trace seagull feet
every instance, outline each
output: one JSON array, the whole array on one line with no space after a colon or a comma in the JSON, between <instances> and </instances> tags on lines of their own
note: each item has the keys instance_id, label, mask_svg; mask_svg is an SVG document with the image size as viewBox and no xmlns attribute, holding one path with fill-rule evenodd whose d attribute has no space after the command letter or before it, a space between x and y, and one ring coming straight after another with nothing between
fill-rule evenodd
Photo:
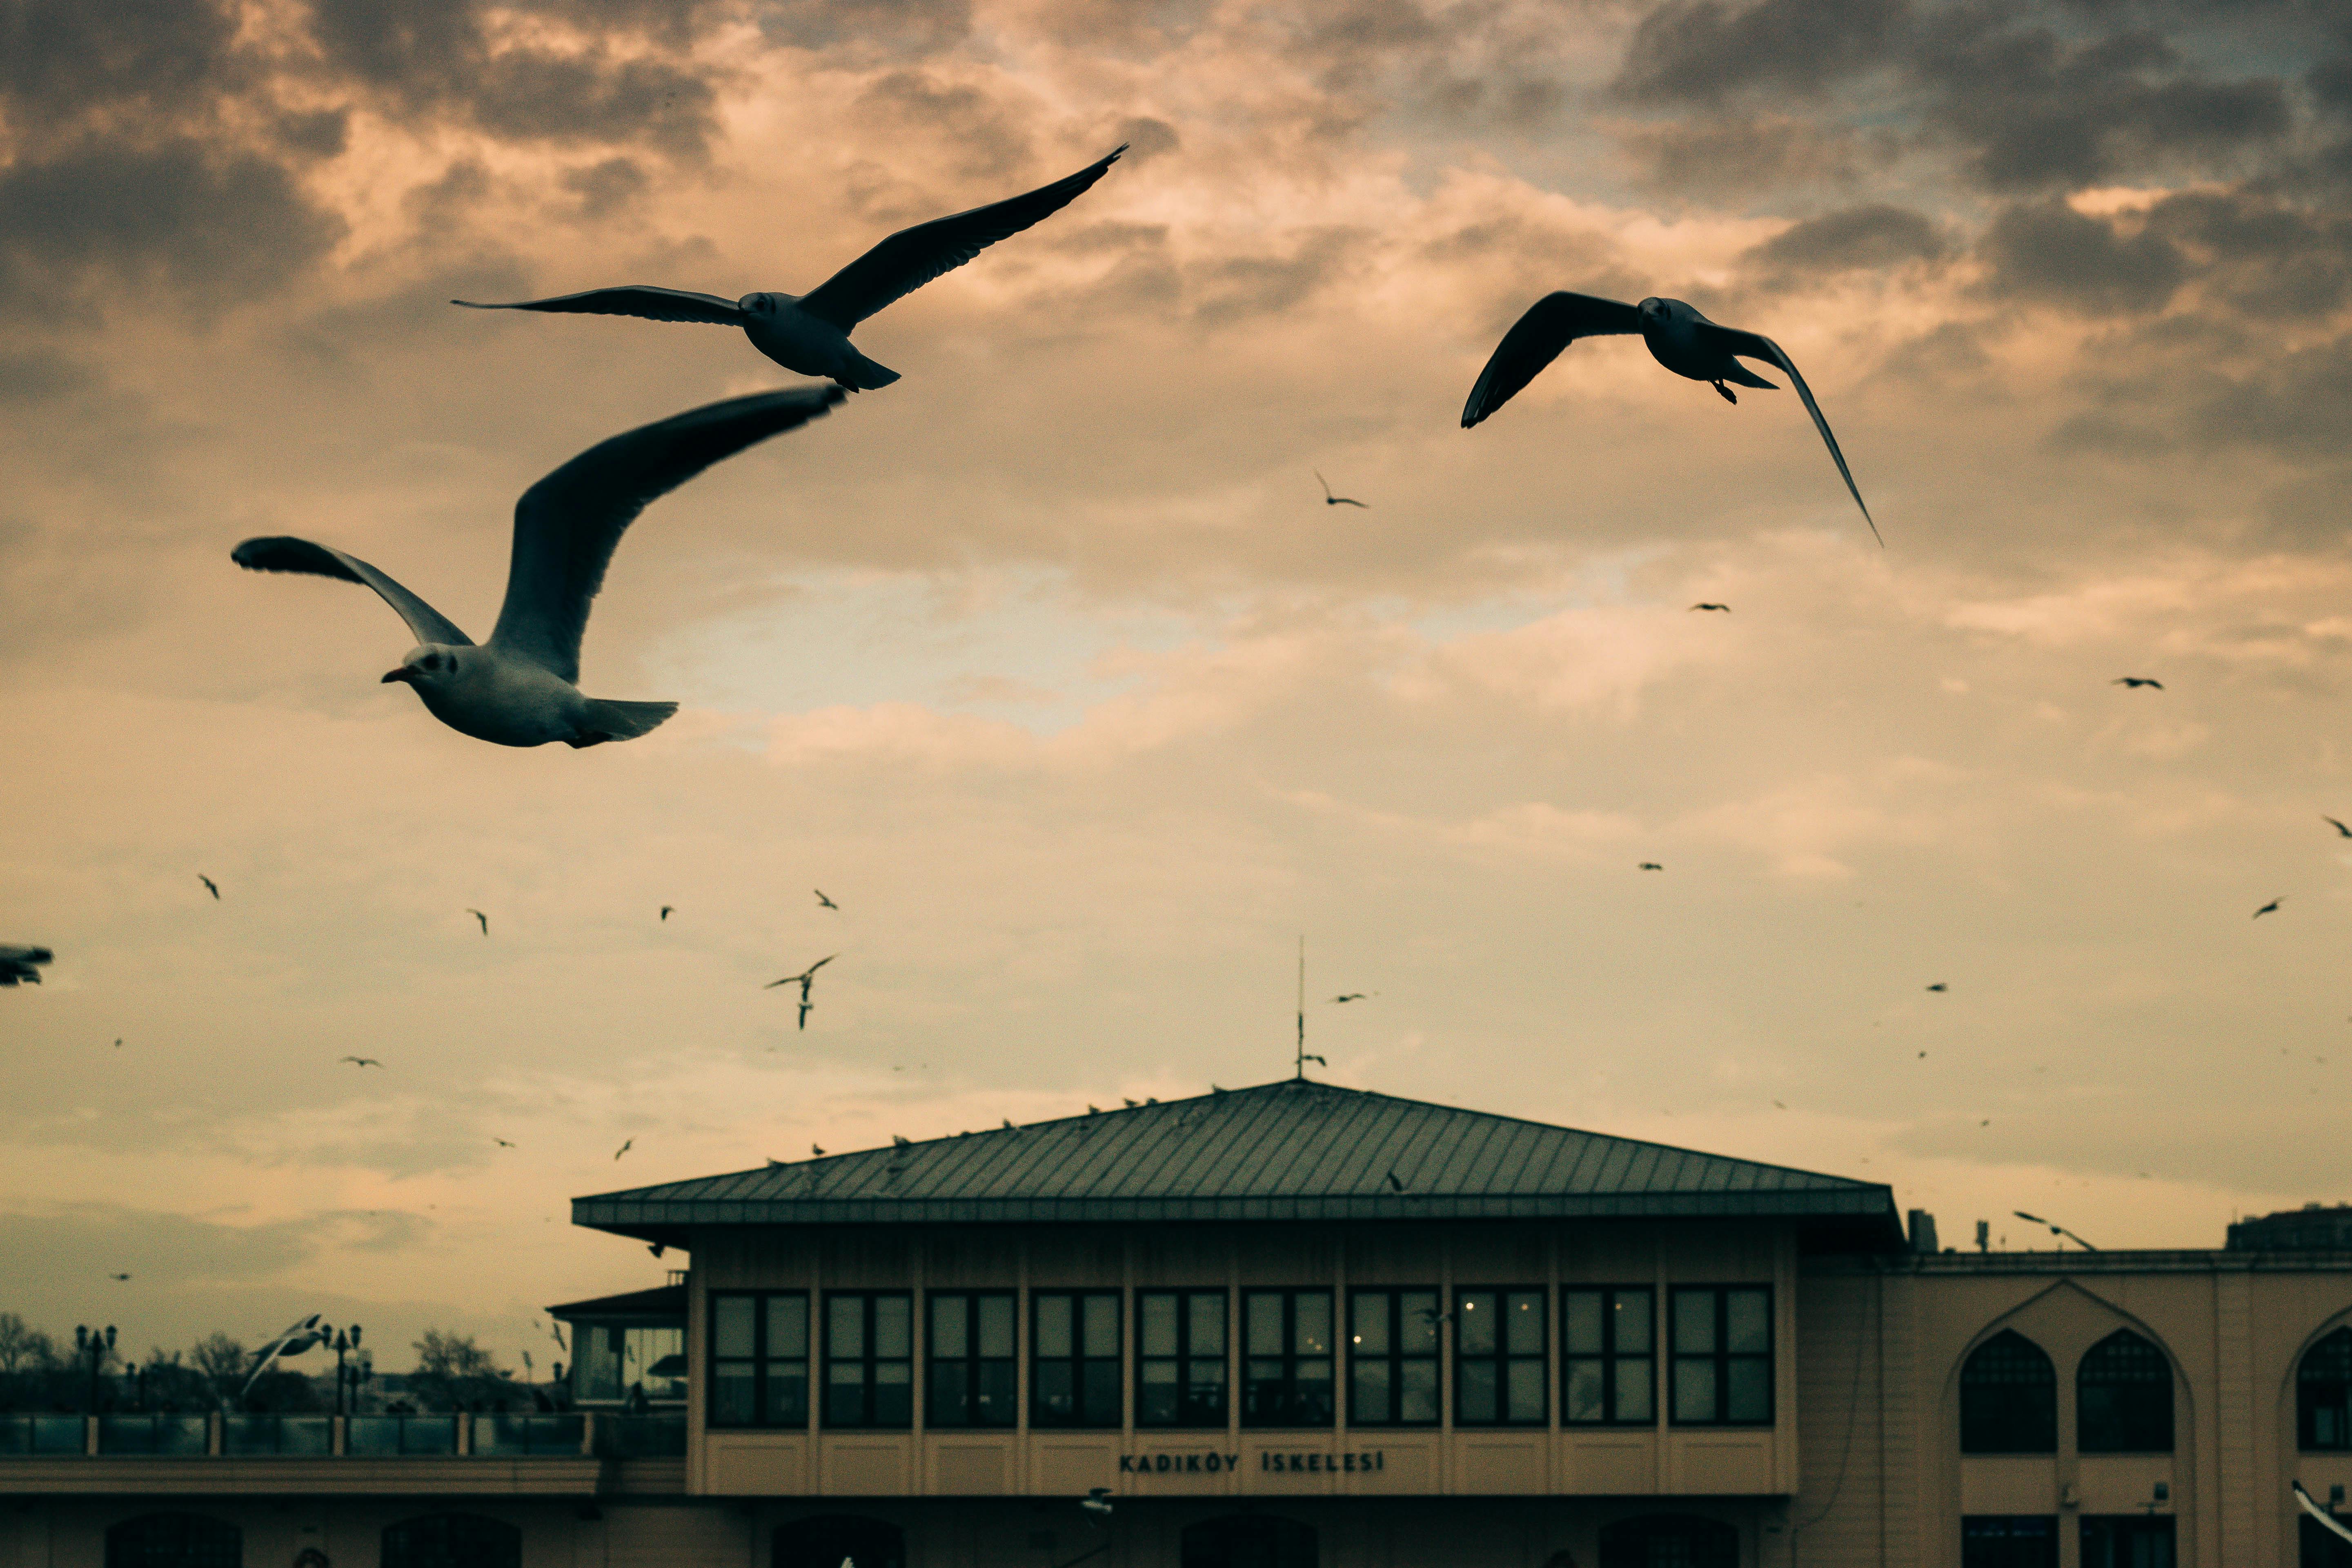
<instances>
[{"instance_id":1,"label":"seagull feet","mask_svg":"<svg viewBox=\"0 0 2352 1568\"><path fill-rule=\"evenodd\" d=\"M1737 395L1720 379L1711 382L1715 389L1727 402L1737 405Z\"/></svg>"}]
</instances>

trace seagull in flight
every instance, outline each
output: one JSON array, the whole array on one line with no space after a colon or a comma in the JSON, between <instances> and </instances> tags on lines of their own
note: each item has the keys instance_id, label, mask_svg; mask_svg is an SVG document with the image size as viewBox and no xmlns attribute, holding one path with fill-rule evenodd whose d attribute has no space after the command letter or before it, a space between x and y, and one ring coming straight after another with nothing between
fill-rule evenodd
<instances>
[{"instance_id":1,"label":"seagull in flight","mask_svg":"<svg viewBox=\"0 0 2352 1568\"><path fill-rule=\"evenodd\" d=\"M1689 606L1691 612L1707 612L1730 613L1731 607L1726 604L1712 602L1700 602Z\"/></svg>"},{"instance_id":2,"label":"seagull in flight","mask_svg":"<svg viewBox=\"0 0 2352 1568\"><path fill-rule=\"evenodd\" d=\"M2352 838L2352 827L2336 818L2323 815L2322 820L2326 822L2336 828L2341 837Z\"/></svg>"},{"instance_id":3,"label":"seagull in flight","mask_svg":"<svg viewBox=\"0 0 2352 1568\"><path fill-rule=\"evenodd\" d=\"M470 308L634 316L656 321L738 326L755 348L777 363L803 374L825 377L850 390L877 389L899 379L898 374L864 356L848 340L856 326L911 291L976 257L981 250L1041 222L1092 187L1128 148L1125 143L1081 171L1027 193L894 233L804 296L774 291L746 294L732 302L718 296L644 285L610 288L534 300L506 302L451 301Z\"/></svg>"},{"instance_id":4,"label":"seagull in flight","mask_svg":"<svg viewBox=\"0 0 2352 1568\"><path fill-rule=\"evenodd\" d=\"M339 1058L339 1062L351 1064L362 1068L373 1066L381 1068L385 1065L376 1058L348 1055Z\"/></svg>"},{"instance_id":5,"label":"seagull in flight","mask_svg":"<svg viewBox=\"0 0 2352 1568\"><path fill-rule=\"evenodd\" d=\"M221 897L219 887L207 876L199 872L199 881L217 902Z\"/></svg>"},{"instance_id":6,"label":"seagull in flight","mask_svg":"<svg viewBox=\"0 0 2352 1568\"><path fill-rule=\"evenodd\" d=\"M669 916L674 910L674 906L665 905L660 906L658 919L665 922Z\"/></svg>"},{"instance_id":7,"label":"seagull in flight","mask_svg":"<svg viewBox=\"0 0 2352 1568\"><path fill-rule=\"evenodd\" d=\"M633 1136L625 1141L616 1151L613 1158L616 1162L633 1147L634 1140Z\"/></svg>"},{"instance_id":8,"label":"seagull in flight","mask_svg":"<svg viewBox=\"0 0 2352 1568\"><path fill-rule=\"evenodd\" d=\"M1348 505L1369 510L1369 504L1356 499L1338 496L1332 492L1328 482L1318 470L1313 470L1322 487L1327 506Z\"/></svg>"},{"instance_id":9,"label":"seagull in flight","mask_svg":"<svg viewBox=\"0 0 2352 1568\"><path fill-rule=\"evenodd\" d=\"M1355 993L1339 994L1328 999L1329 1005L1346 1004L1357 1000L1365 999L1369 996L1377 994Z\"/></svg>"},{"instance_id":10,"label":"seagull in flight","mask_svg":"<svg viewBox=\"0 0 2352 1568\"><path fill-rule=\"evenodd\" d=\"M813 889L821 907L825 909L838 910L839 907L835 901L830 900L821 889Z\"/></svg>"},{"instance_id":11,"label":"seagull in flight","mask_svg":"<svg viewBox=\"0 0 2352 1568\"><path fill-rule=\"evenodd\" d=\"M1931 993L1945 993L1948 990L1948 983L1938 983L1929 984L1925 989Z\"/></svg>"},{"instance_id":12,"label":"seagull in flight","mask_svg":"<svg viewBox=\"0 0 2352 1568\"><path fill-rule=\"evenodd\" d=\"M39 967L53 962L53 952L45 946L0 944L0 988L13 987L20 984L41 984Z\"/></svg>"},{"instance_id":13,"label":"seagull in flight","mask_svg":"<svg viewBox=\"0 0 2352 1568\"><path fill-rule=\"evenodd\" d=\"M1766 336L1714 323L1685 301L1651 297L1635 305L1563 290L1550 294L1531 306L1504 336L1474 386L1462 413L1461 425L1468 429L1490 416L1580 337L1640 334L1655 361L1676 374L1712 384L1727 401L1738 402L1727 383L1764 389L1778 387L1738 363L1742 356L1773 364L1789 376L1874 536L1884 546L1835 439L1804 379L1784 350Z\"/></svg>"},{"instance_id":14,"label":"seagull in flight","mask_svg":"<svg viewBox=\"0 0 2352 1568\"><path fill-rule=\"evenodd\" d=\"M2274 899L2255 911L2252 918L2258 919L2266 914L2278 910L2283 903L2283 898Z\"/></svg>"},{"instance_id":15,"label":"seagull in flight","mask_svg":"<svg viewBox=\"0 0 2352 1568\"><path fill-rule=\"evenodd\" d=\"M2147 688L2161 690L2165 689L2161 682L2155 679L2126 676L2115 679L2110 683L2131 689Z\"/></svg>"},{"instance_id":16,"label":"seagull in flight","mask_svg":"<svg viewBox=\"0 0 2352 1568\"><path fill-rule=\"evenodd\" d=\"M1636 869L1643 871L1657 871L1662 872L1664 868L1662 863L1648 861L1640 862Z\"/></svg>"},{"instance_id":17,"label":"seagull in flight","mask_svg":"<svg viewBox=\"0 0 2352 1568\"><path fill-rule=\"evenodd\" d=\"M110 1279L116 1281L129 1281L132 1277L131 1273L125 1272L110 1274Z\"/></svg>"},{"instance_id":18,"label":"seagull in flight","mask_svg":"<svg viewBox=\"0 0 2352 1568\"><path fill-rule=\"evenodd\" d=\"M466 912L474 916L479 923L482 936L488 937L488 924L486 913L477 909L468 908Z\"/></svg>"},{"instance_id":19,"label":"seagull in flight","mask_svg":"<svg viewBox=\"0 0 2352 1568\"><path fill-rule=\"evenodd\" d=\"M518 1147L515 1143L508 1140L494 1137L494 1142L499 1147L512 1149Z\"/></svg>"},{"instance_id":20,"label":"seagull in flight","mask_svg":"<svg viewBox=\"0 0 2352 1568\"><path fill-rule=\"evenodd\" d=\"M812 991L814 973L839 955L835 953L818 961L798 974L787 976L772 983L762 988L774 988L796 983L800 987L798 1027L804 1031L807 1015L813 1010Z\"/></svg>"},{"instance_id":21,"label":"seagull in flight","mask_svg":"<svg viewBox=\"0 0 2352 1568\"><path fill-rule=\"evenodd\" d=\"M560 741L576 748L642 736L675 713L676 703L610 701L588 698L577 689L580 645L590 606L622 534L647 504L724 458L824 414L845 394L827 385L768 392L711 404L610 438L567 462L527 490L516 507L512 556L505 602L488 645L477 645L457 626L388 575L357 558L306 540L285 536L247 539L232 551L232 559L248 570L311 574L359 584L374 589L406 622L419 642L383 680L409 684L434 716L462 733L498 744L526 748Z\"/></svg>"}]
</instances>

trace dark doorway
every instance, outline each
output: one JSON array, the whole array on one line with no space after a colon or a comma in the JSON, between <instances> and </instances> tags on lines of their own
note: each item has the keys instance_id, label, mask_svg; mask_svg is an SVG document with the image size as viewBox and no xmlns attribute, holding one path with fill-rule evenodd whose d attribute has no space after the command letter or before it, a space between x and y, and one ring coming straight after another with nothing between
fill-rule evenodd
<instances>
[{"instance_id":1,"label":"dark doorway","mask_svg":"<svg viewBox=\"0 0 2352 1568\"><path fill-rule=\"evenodd\" d=\"M1962 1520L1962 1568L2058 1568L2057 1520L2055 1516L1969 1516Z\"/></svg>"},{"instance_id":2,"label":"dark doorway","mask_svg":"<svg viewBox=\"0 0 2352 1568\"><path fill-rule=\"evenodd\" d=\"M165 1512L142 1516L110 1526L106 1534L106 1568L241 1568L241 1531L236 1526L198 1514Z\"/></svg>"},{"instance_id":3,"label":"dark doorway","mask_svg":"<svg viewBox=\"0 0 2352 1568\"><path fill-rule=\"evenodd\" d=\"M1301 1522L1268 1515L1240 1515L1211 1520L1184 1528L1181 1539L1181 1568L1316 1568L1318 1549L1316 1531Z\"/></svg>"},{"instance_id":4,"label":"dark doorway","mask_svg":"<svg viewBox=\"0 0 2352 1568\"><path fill-rule=\"evenodd\" d=\"M2352 1568L2352 1542L2348 1542L2307 1514L2299 1514L2299 1568Z\"/></svg>"},{"instance_id":5,"label":"dark doorway","mask_svg":"<svg viewBox=\"0 0 2352 1568\"><path fill-rule=\"evenodd\" d=\"M388 1526L382 1534L381 1568L520 1568L520 1531L516 1526L485 1516L455 1512L422 1516Z\"/></svg>"},{"instance_id":6,"label":"dark doorway","mask_svg":"<svg viewBox=\"0 0 2352 1568\"><path fill-rule=\"evenodd\" d=\"M2168 1516L2091 1516L2081 1519L2082 1568L2175 1568L2175 1520Z\"/></svg>"},{"instance_id":7,"label":"dark doorway","mask_svg":"<svg viewBox=\"0 0 2352 1568\"><path fill-rule=\"evenodd\" d=\"M1735 1526L1717 1521L1682 1515L1648 1515L1604 1526L1599 1539L1599 1568L1740 1568L1739 1535Z\"/></svg>"},{"instance_id":8,"label":"dark doorway","mask_svg":"<svg viewBox=\"0 0 2352 1568\"><path fill-rule=\"evenodd\" d=\"M881 1521L858 1516L835 1514L813 1516L777 1528L772 1538L772 1568L841 1568L845 1559L855 1568L905 1568L904 1533L898 1527Z\"/></svg>"}]
</instances>

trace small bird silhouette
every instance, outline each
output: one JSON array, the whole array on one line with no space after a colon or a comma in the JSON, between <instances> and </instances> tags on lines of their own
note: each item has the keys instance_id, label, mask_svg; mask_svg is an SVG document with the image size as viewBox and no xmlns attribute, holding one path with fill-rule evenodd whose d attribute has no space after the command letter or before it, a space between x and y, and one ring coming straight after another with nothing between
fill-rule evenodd
<instances>
[{"instance_id":1,"label":"small bird silhouette","mask_svg":"<svg viewBox=\"0 0 2352 1568\"><path fill-rule=\"evenodd\" d=\"M1386 1173L1386 1180L1391 1190L1397 1192L1406 1191L1406 1185L1391 1168Z\"/></svg>"},{"instance_id":2,"label":"small bird silhouette","mask_svg":"<svg viewBox=\"0 0 2352 1568\"><path fill-rule=\"evenodd\" d=\"M762 988L773 988L797 983L801 989L798 1005L798 1027L804 1031L806 1017L813 1009L812 990L815 972L839 956L836 952L818 961L798 974L786 976Z\"/></svg>"},{"instance_id":3,"label":"small bird silhouette","mask_svg":"<svg viewBox=\"0 0 2352 1568\"><path fill-rule=\"evenodd\" d=\"M1316 476L1322 486L1327 506L1348 505L1369 510L1368 503L1350 498L1336 496L1331 490L1327 480L1318 470L1315 470Z\"/></svg>"},{"instance_id":4,"label":"small bird silhouette","mask_svg":"<svg viewBox=\"0 0 2352 1568\"><path fill-rule=\"evenodd\" d=\"M901 1149L910 1148L912 1145L910 1141L902 1135L892 1133L892 1141L894 1147Z\"/></svg>"},{"instance_id":5,"label":"small bird silhouette","mask_svg":"<svg viewBox=\"0 0 2352 1568\"><path fill-rule=\"evenodd\" d=\"M656 1243L649 1243L647 1249L651 1256L657 1259L664 1256L666 1249L665 1244Z\"/></svg>"},{"instance_id":6,"label":"small bird silhouette","mask_svg":"<svg viewBox=\"0 0 2352 1568\"><path fill-rule=\"evenodd\" d=\"M1726 604L1712 602L1700 602L1690 605L1689 610L1695 612L1708 612L1729 613L1731 607Z\"/></svg>"},{"instance_id":7,"label":"small bird silhouette","mask_svg":"<svg viewBox=\"0 0 2352 1568\"><path fill-rule=\"evenodd\" d=\"M114 1048L120 1048L123 1043L122 1037L117 1037L113 1043Z\"/></svg>"},{"instance_id":8,"label":"small bird silhouette","mask_svg":"<svg viewBox=\"0 0 2352 1568\"><path fill-rule=\"evenodd\" d=\"M632 1149L634 1141L632 1137L624 1142L615 1152L613 1158L616 1161Z\"/></svg>"},{"instance_id":9,"label":"small bird silhouette","mask_svg":"<svg viewBox=\"0 0 2352 1568\"><path fill-rule=\"evenodd\" d=\"M812 1150L813 1155L816 1157L823 1157L825 1152L821 1146L812 1143Z\"/></svg>"},{"instance_id":10,"label":"small bird silhouette","mask_svg":"<svg viewBox=\"0 0 2352 1568\"><path fill-rule=\"evenodd\" d=\"M1661 863L1647 861L1640 862L1637 869L1644 871L1663 871L1664 868Z\"/></svg>"},{"instance_id":11,"label":"small bird silhouette","mask_svg":"<svg viewBox=\"0 0 2352 1568\"><path fill-rule=\"evenodd\" d=\"M1124 1105L1130 1109L1139 1108L1139 1102L1130 1098L1122 1097Z\"/></svg>"},{"instance_id":12,"label":"small bird silhouette","mask_svg":"<svg viewBox=\"0 0 2352 1568\"><path fill-rule=\"evenodd\" d=\"M1925 990L1933 993L1944 993L1948 991L1948 983L1938 983L1929 984Z\"/></svg>"},{"instance_id":13,"label":"small bird silhouette","mask_svg":"<svg viewBox=\"0 0 2352 1568\"><path fill-rule=\"evenodd\" d=\"M494 1142L498 1146L509 1149L517 1147L515 1143L502 1138L494 1138Z\"/></svg>"},{"instance_id":14,"label":"small bird silhouette","mask_svg":"<svg viewBox=\"0 0 2352 1568\"><path fill-rule=\"evenodd\" d=\"M488 927L487 915L478 910L469 908L466 911L475 917L479 924L482 936L488 937Z\"/></svg>"},{"instance_id":15,"label":"small bird silhouette","mask_svg":"<svg viewBox=\"0 0 2352 1568\"><path fill-rule=\"evenodd\" d=\"M835 901L830 900L821 889L813 889L821 907L826 909L838 910L839 907Z\"/></svg>"},{"instance_id":16,"label":"small bird silhouette","mask_svg":"<svg viewBox=\"0 0 2352 1568\"><path fill-rule=\"evenodd\" d=\"M340 1062L352 1064L362 1068L372 1066L382 1068L383 1065L379 1059L348 1055L339 1058Z\"/></svg>"},{"instance_id":17,"label":"small bird silhouette","mask_svg":"<svg viewBox=\"0 0 2352 1568\"><path fill-rule=\"evenodd\" d=\"M132 1278L131 1274L125 1272L110 1274L110 1278L116 1281L128 1281Z\"/></svg>"},{"instance_id":18,"label":"small bird silhouette","mask_svg":"<svg viewBox=\"0 0 2352 1568\"><path fill-rule=\"evenodd\" d=\"M1003 1126L1004 1130L1016 1131L1018 1130L1010 1118L1003 1118Z\"/></svg>"},{"instance_id":19,"label":"small bird silhouette","mask_svg":"<svg viewBox=\"0 0 2352 1568\"><path fill-rule=\"evenodd\" d=\"M2131 689L2147 688L2160 690L2164 689L2161 682L2154 679L2126 676L2116 679L2109 683Z\"/></svg>"},{"instance_id":20,"label":"small bird silhouette","mask_svg":"<svg viewBox=\"0 0 2352 1568\"><path fill-rule=\"evenodd\" d=\"M1337 994L1328 1000L1329 1005L1344 1004L1366 998L1378 994L1357 993Z\"/></svg>"},{"instance_id":21,"label":"small bird silhouette","mask_svg":"<svg viewBox=\"0 0 2352 1568\"><path fill-rule=\"evenodd\" d=\"M199 873L199 880L215 900L219 900L221 897L220 890L216 883L208 876Z\"/></svg>"},{"instance_id":22,"label":"small bird silhouette","mask_svg":"<svg viewBox=\"0 0 2352 1568\"><path fill-rule=\"evenodd\" d=\"M2326 822L2335 827L2340 837L2352 838L2352 827L2336 818L2323 815L2322 820Z\"/></svg>"},{"instance_id":23,"label":"small bird silhouette","mask_svg":"<svg viewBox=\"0 0 2352 1568\"><path fill-rule=\"evenodd\" d=\"M1328 1061L1321 1056L1310 1053L1300 1053L1297 1058L1302 1065L1306 1061L1314 1061L1328 1068Z\"/></svg>"},{"instance_id":24,"label":"small bird silhouette","mask_svg":"<svg viewBox=\"0 0 2352 1568\"><path fill-rule=\"evenodd\" d=\"M1775 1099L1772 1103L1776 1109L1787 1110L1786 1104Z\"/></svg>"},{"instance_id":25,"label":"small bird silhouette","mask_svg":"<svg viewBox=\"0 0 2352 1568\"><path fill-rule=\"evenodd\" d=\"M669 916L674 910L674 907L667 904L660 906L658 919L665 922Z\"/></svg>"},{"instance_id":26,"label":"small bird silhouette","mask_svg":"<svg viewBox=\"0 0 2352 1568\"><path fill-rule=\"evenodd\" d=\"M2252 918L2259 919L2263 915L2278 910L2283 903L2283 898L2274 899L2255 911Z\"/></svg>"}]
</instances>

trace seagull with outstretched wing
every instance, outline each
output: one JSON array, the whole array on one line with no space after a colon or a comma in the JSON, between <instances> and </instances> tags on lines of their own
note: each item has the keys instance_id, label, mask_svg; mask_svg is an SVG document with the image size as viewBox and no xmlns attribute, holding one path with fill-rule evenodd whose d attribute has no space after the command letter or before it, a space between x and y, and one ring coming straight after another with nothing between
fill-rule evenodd
<instances>
[{"instance_id":1,"label":"seagull with outstretched wing","mask_svg":"<svg viewBox=\"0 0 2352 1568\"><path fill-rule=\"evenodd\" d=\"M40 966L49 964L55 957L51 949L35 945L0 944L0 988L12 987L22 984L41 984Z\"/></svg>"},{"instance_id":2,"label":"seagull with outstretched wing","mask_svg":"<svg viewBox=\"0 0 2352 1568\"><path fill-rule=\"evenodd\" d=\"M1738 402L1727 383L1760 389L1778 387L1738 363L1744 357L1772 364L1789 376L1874 536L1879 536L1836 441L1805 380L1783 349L1766 336L1714 323L1685 301L1652 297L1633 304L1561 290L1547 296L1529 308L1504 336L1475 384L1460 417L1464 428L1473 427L1493 415L1577 339L1605 335L1640 335L1658 363L1684 377L1711 384L1727 401Z\"/></svg>"},{"instance_id":3,"label":"seagull with outstretched wing","mask_svg":"<svg viewBox=\"0 0 2352 1568\"><path fill-rule=\"evenodd\" d=\"M1313 470L1322 487L1327 506L1348 505L1369 510L1369 504L1356 499L1338 496L1332 492L1327 479L1318 470Z\"/></svg>"},{"instance_id":4,"label":"seagull with outstretched wing","mask_svg":"<svg viewBox=\"0 0 2352 1568\"><path fill-rule=\"evenodd\" d=\"M488 924L486 913L477 909L468 908L466 911L476 918L480 926L480 933L487 938L488 932Z\"/></svg>"},{"instance_id":5,"label":"seagull with outstretched wing","mask_svg":"<svg viewBox=\"0 0 2352 1568\"><path fill-rule=\"evenodd\" d=\"M219 901L221 897L220 890L217 885L209 876L199 873L199 880L215 901Z\"/></svg>"},{"instance_id":6,"label":"seagull with outstretched wing","mask_svg":"<svg viewBox=\"0 0 2352 1568\"><path fill-rule=\"evenodd\" d=\"M2323 815L2322 820L2330 824L2342 837L2352 838L2352 826L2336 818Z\"/></svg>"},{"instance_id":7,"label":"seagull with outstretched wing","mask_svg":"<svg viewBox=\"0 0 2352 1568\"><path fill-rule=\"evenodd\" d=\"M2160 680L2151 678L2126 676L2115 679L2110 684L2120 685L2131 690L2144 688L2160 690L2165 689Z\"/></svg>"},{"instance_id":8,"label":"seagull with outstretched wing","mask_svg":"<svg viewBox=\"0 0 2352 1568\"><path fill-rule=\"evenodd\" d=\"M677 704L588 699L577 687L580 646L591 605L623 533L649 503L728 456L825 414L845 394L834 386L806 386L721 401L614 437L570 460L527 490L516 507L511 561L504 605L488 644L478 646L458 627L389 576L354 556L303 539L281 536L249 539L236 546L231 558L248 570L315 574L372 587L403 617L420 642L383 681L408 683L433 715L461 733L502 745L530 747L559 741L576 748L640 737L674 714Z\"/></svg>"},{"instance_id":9,"label":"seagull with outstretched wing","mask_svg":"<svg viewBox=\"0 0 2352 1568\"><path fill-rule=\"evenodd\" d=\"M546 299L510 302L451 301L469 308L631 316L662 321L740 326L758 351L793 372L828 378L854 391L879 388L900 379L897 373L866 357L848 340L856 326L907 294L974 258L981 250L1043 221L1092 187L1128 148L1125 144L1071 175L1012 198L897 231L804 296L772 291L747 294L733 301L707 294L642 285L602 289Z\"/></svg>"},{"instance_id":10,"label":"seagull with outstretched wing","mask_svg":"<svg viewBox=\"0 0 2352 1568\"><path fill-rule=\"evenodd\" d=\"M339 1064L347 1063L361 1068L371 1067L381 1068L384 1066L380 1059L352 1055L347 1055L339 1058Z\"/></svg>"}]
</instances>

